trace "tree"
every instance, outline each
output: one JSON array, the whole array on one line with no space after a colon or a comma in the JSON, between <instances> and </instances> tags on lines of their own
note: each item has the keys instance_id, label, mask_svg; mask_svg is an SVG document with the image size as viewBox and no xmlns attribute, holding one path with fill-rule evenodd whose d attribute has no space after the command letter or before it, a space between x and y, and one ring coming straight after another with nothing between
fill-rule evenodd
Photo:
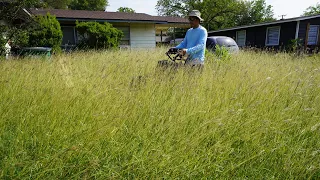
<instances>
[{"instance_id":1,"label":"tree","mask_svg":"<svg viewBox=\"0 0 320 180\"><path fill-rule=\"evenodd\" d=\"M183 16L187 15L189 11L193 9L198 9L195 7L201 7L203 3L202 1L198 0L158 0L157 3L156 8L160 16Z\"/></svg>"},{"instance_id":2,"label":"tree","mask_svg":"<svg viewBox=\"0 0 320 180\"><path fill-rule=\"evenodd\" d=\"M194 9L198 9L202 14L204 21L204 25L207 29L212 30L242 25L251 24L268 21L273 19L273 15L272 6L267 6L264 0L243 1L241 0L158 0L156 7L159 15L172 16L178 16L182 17L187 16L190 11Z\"/></svg>"},{"instance_id":3,"label":"tree","mask_svg":"<svg viewBox=\"0 0 320 180\"><path fill-rule=\"evenodd\" d=\"M236 12L237 0L158 0L156 7L159 15L172 16L178 16L182 17L187 16L190 11L196 9L200 10L202 14L202 18L205 20L204 25L209 29L216 29L226 27L227 20L235 10Z\"/></svg>"},{"instance_id":4,"label":"tree","mask_svg":"<svg viewBox=\"0 0 320 180\"><path fill-rule=\"evenodd\" d=\"M34 17L34 19L36 23L34 28L30 29L29 30L29 46L33 46L38 47L38 46L43 47L52 47L54 52L56 51L60 51L60 46L62 42L62 40L63 34L59 23L55 16L53 16L48 13L46 16L38 16Z\"/></svg>"},{"instance_id":5,"label":"tree","mask_svg":"<svg viewBox=\"0 0 320 180\"><path fill-rule=\"evenodd\" d=\"M33 21L23 10L23 8L42 7L43 7L44 4L38 0L14 0L10 1L0 1L0 14L1 20L5 21L5 25L0 25L0 28L2 32L1 34L5 34L6 36L4 40L1 40L2 42L19 36L19 34L26 34L25 32L28 27L30 27Z\"/></svg>"},{"instance_id":6,"label":"tree","mask_svg":"<svg viewBox=\"0 0 320 180\"><path fill-rule=\"evenodd\" d=\"M3 48L6 42L10 39L16 41L15 37L17 37L17 35L26 34L24 30L25 29L27 28L27 23L23 23L23 21L24 17L27 21L26 15L20 10L24 7L33 7L38 6L39 1L35 0L13 0L11 1L0 1L0 15L2 22L1 24L0 22L0 55L4 52Z\"/></svg>"},{"instance_id":7,"label":"tree","mask_svg":"<svg viewBox=\"0 0 320 180\"><path fill-rule=\"evenodd\" d=\"M136 13L134 12L136 11L131 8L125 7L122 7L118 8L117 12L121 12L132 13Z\"/></svg>"},{"instance_id":8,"label":"tree","mask_svg":"<svg viewBox=\"0 0 320 180\"><path fill-rule=\"evenodd\" d=\"M314 6L311 6L306 9L306 12L305 10L303 16L308 16L313 15L320 14L320 3L318 3Z\"/></svg>"},{"instance_id":9,"label":"tree","mask_svg":"<svg viewBox=\"0 0 320 180\"><path fill-rule=\"evenodd\" d=\"M71 2L69 6L70 9L75 10L83 10L100 11L104 11L105 9L108 5L108 0L71 0Z\"/></svg>"},{"instance_id":10,"label":"tree","mask_svg":"<svg viewBox=\"0 0 320 180\"><path fill-rule=\"evenodd\" d=\"M61 9L68 9L69 3L70 5L71 0L43 0L44 6L48 8Z\"/></svg>"},{"instance_id":11,"label":"tree","mask_svg":"<svg viewBox=\"0 0 320 180\"><path fill-rule=\"evenodd\" d=\"M13 21L15 21L20 16L22 8L37 8L44 7L44 5L42 1L38 0L13 0L11 1L0 1L0 14L1 20L5 20L8 24L9 26L12 25Z\"/></svg>"},{"instance_id":12,"label":"tree","mask_svg":"<svg viewBox=\"0 0 320 180\"><path fill-rule=\"evenodd\" d=\"M258 23L274 21L274 14L271 5L267 5L265 1L266 0L254 0L252 1L243 1L239 2L239 7L237 13L233 14L235 15L234 17L235 25L239 26L244 25L256 24Z\"/></svg>"},{"instance_id":13,"label":"tree","mask_svg":"<svg viewBox=\"0 0 320 180\"><path fill-rule=\"evenodd\" d=\"M79 39L81 39L80 44L82 44L86 46L85 48L104 49L109 48L113 48L118 47L122 37L123 37L123 32L114 27L109 23L106 22L103 24L96 22L77 22L76 24L76 28L79 33Z\"/></svg>"}]
</instances>

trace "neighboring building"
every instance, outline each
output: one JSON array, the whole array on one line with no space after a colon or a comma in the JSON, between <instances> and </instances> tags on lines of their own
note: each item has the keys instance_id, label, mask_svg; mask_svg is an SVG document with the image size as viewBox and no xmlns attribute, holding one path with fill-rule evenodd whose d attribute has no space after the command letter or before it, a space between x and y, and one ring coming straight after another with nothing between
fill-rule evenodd
<instances>
[{"instance_id":1,"label":"neighboring building","mask_svg":"<svg viewBox=\"0 0 320 180\"><path fill-rule=\"evenodd\" d=\"M112 12L96 11L74 10L60 10L56 9L48 10L39 10L35 9L29 11L34 15L45 15L49 12L51 15L55 15L57 19L60 23L63 33L63 40L62 47L76 46L78 42L78 37L75 26L76 26L76 21L83 22L91 21L100 22L106 22L110 23L115 27L123 31L124 32L124 36L121 42L121 47L138 48L156 48L156 31L160 31L165 30L171 27L188 27L189 23L187 19L176 17L172 17L152 16L147 14L141 13L132 13Z\"/></svg>"},{"instance_id":2,"label":"neighboring building","mask_svg":"<svg viewBox=\"0 0 320 180\"><path fill-rule=\"evenodd\" d=\"M300 42L303 47L315 48L320 46L320 38L319 34L320 20L320 15L312 15L314 16L296 17L298 18L285 19L272 22L258 24L238 27L207 32L209 36L228 36L234 38L239 46L242 47L247 46L261 48L280 48L285 47L290 44L291 41L296 39Z\"/></svg>"}]
</instances>

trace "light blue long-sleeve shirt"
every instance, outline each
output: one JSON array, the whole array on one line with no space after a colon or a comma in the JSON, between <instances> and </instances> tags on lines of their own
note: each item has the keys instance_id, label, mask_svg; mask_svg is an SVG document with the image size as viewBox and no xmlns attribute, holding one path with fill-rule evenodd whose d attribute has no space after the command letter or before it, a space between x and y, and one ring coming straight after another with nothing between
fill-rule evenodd
<instances>
[{"instance_id":1,"label":"light blue long-sleeve shirt","mask_svg":"<svg viewBox=\"0 0 320 180\"><path fill-rule=\"evenodd\" d=\"M201 25L197 28L192 28L188 30L184 39L176 48L183 48L187 49L186 53L189 55L187 61L191 61L192 64L203 64L205 59L205 52L207 37L207 30L203 27Z\"/></svg>"}]
</instances>

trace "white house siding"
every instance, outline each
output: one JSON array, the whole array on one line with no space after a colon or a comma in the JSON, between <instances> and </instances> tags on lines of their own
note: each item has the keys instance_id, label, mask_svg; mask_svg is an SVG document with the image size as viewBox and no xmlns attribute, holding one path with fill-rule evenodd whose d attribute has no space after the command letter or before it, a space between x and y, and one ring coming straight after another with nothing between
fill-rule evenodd
<instances>
[{"instance_id":1,"label":"white house siding","mask_svg":"<svg viewBox=\"0 0 320 180\"><path fill-rule=\"evenodd\" d=\"M156 41L155 24L131 24L130 27L130 44L131 48L155 48L156 46Z\"/></svg>"}]
</instances>

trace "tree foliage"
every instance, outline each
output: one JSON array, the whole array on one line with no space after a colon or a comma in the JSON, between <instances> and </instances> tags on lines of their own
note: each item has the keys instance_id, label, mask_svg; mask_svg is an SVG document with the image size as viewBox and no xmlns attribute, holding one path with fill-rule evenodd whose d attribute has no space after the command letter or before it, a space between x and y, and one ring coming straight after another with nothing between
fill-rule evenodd
<instances>
[{"instance_id":1,"label":"tree foliage","mask_svg":"<svg viewBox=\"0 0 320 180\"><path fill-rule=\"evenodd\" d=\"M103 49L118 47L122 37L123 37L123 32L113 27L110 23L105 22L107 23L102 24L95 22L77 22L76 24L76 28L79 33L80 44L86 45L85 49L86 48Z\"/></svg>"},{"instance_id":2,"label":"tree foliage","mask_svg":"<svg viewBox=\"0 0 320 180\"><path fill-rule=\"evenodd\" d=\"M251 1L240 1L239 4L239 8L237 12L234 17L235 21L235 25L239 26L242 25L247 25L260 23L274 21L274 14L271 5L267 5L265 1L266 0L255 0Z\"/></svg>"},{"instance_id":3,"label":"tree foliage","mask_svg":"<svg viewBox=\"0 0 320 180\"><path fill-rule=\"evenodd\" d=\"M23 12L23 8L37 7L41 7L42 5L43 4L39 3L39 0L20 0L22 1L17 0L16 0L9 1L0 1L0 19L5 21L6 22L8 26L21 25L21 23L17 23L15 22L19 19L29 19L25 16L27 16L27 14Z\"/></svg>"},{"instance_id":4,"label":"tree foliage","mask_svg":"<svg viewBox=\"0 0 320 180\"><path fill-rule=\"evenodd\" d=\"M68 7L70 4L71 0L43 0L43 6L47 7L45 8L61 9L68 9Z\"/></svg>"},{"instance_id":5,"label":"tree foliage","mask_svg":"<svg viewBox=\"0 0 320 180\"><path fill-rule=\"evenodd\" d=\"M62 42L62 40L63 34L61 29L60 24L56 19L55 16L53 16L48 13L46 16L38 16L34 17L34 19L36 23L34 28L30 29L29 36L29 46L39 47L52 47L54 52L55 51L60 51L60 46Z\"/></svg>"},{"instance_id":6,"label":"tree foliage","mask_svg":"<svg viewBox=\"0 0 320 180\"><path fill-rule=\"evenodd\" d=\"M303 15L306 16L315 15L320 14L320 3L318 3L314 6L311 6L309 7L305 10Z\"/></svg>"},{"instance_id":7,"label":"tree foliage","mask_svg":"<svg viewBox=\"0 0 320 180\"><path fill-rule=\"evenodd\" d=\"M266 4L265 0L254 0L250 1L234 0L158 0L156 7L159 15L170 16L178 16L183 17L188 15L191 10L198 9L202 13L202 17L205 21L204 22L204 26L211 30L235 26L245 25L252 24L274 20L272 6Z\"/></svg>"},{"instance_id":8,"label":"tree foliage","mask_svg":"<svg viewBox=\"0 0 320 180\"><path fill-rule=\"evenodd\" d=\"M122 12L131 13L135 13L135 10L131 9L133 8L125 7L122 7L118 8L117 12Z\"/></svg>"},{"instance_id":9,"label":"tree foliage","mask_svg":"<svg viewBox=\"0 0 320 180\"><path fill-rule=\"evenodd\" d=\"M92 11L101 10L105 10L106 6L108 6L108 0L11 0L9 4L19 9L20 8L44 8L63 9L84 10L94 10Z\"/></svg>"},{"instance_id":10,"label":"tree foliage","mask_svg":"<svg viewBox=\"0 0 320 180\"><path fill-rule=\"evenodd\" d=\"M83 10L100 11L104 11L105 9L108 5L108 0L72 0L69 6L70 9L77 10Z\"/></svg>"},{"instance_id":11,"label":"tree foliage","mask_svg":"<svg viewBox=\"0 0 320 180\"><path fill-rule=\"evenodd\" d=\"M0 53L3 52L3 47L6 42L10 39L11 40L16 44L20 45L21 46L27 46L29 42L28 29L30 29L32 26L33 21L22 8L39 7L43 6L42 5L38 0L14 0L10 1L1 1L0 4L0 15L2 22L0 25Z\"/></svg>"}]
</instances>

